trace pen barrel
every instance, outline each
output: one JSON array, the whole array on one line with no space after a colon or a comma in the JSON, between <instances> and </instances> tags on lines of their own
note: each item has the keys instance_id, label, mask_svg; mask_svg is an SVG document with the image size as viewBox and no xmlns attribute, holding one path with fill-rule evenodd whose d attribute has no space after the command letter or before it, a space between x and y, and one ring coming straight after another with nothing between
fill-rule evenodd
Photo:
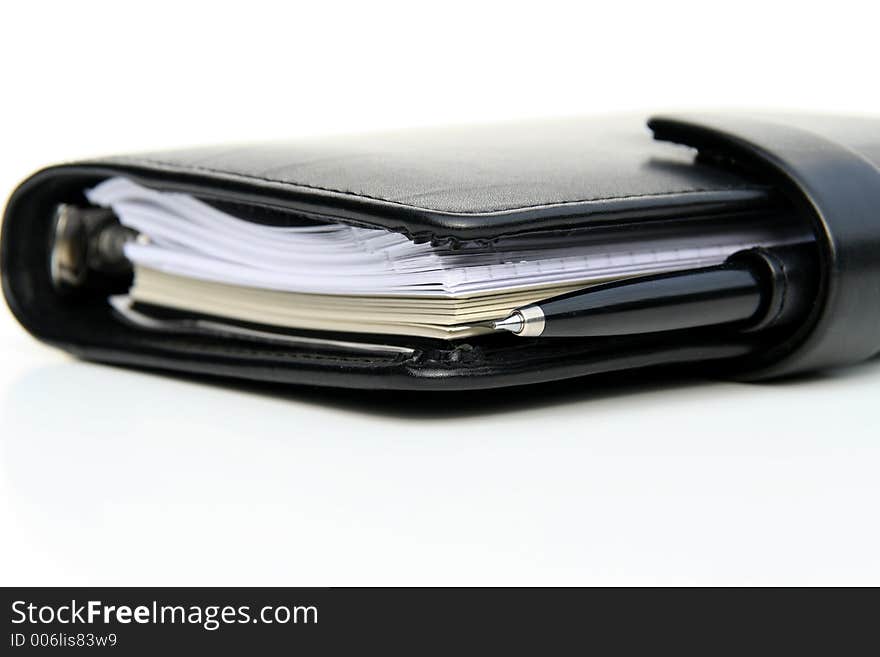
<instances>
[{"instance_id":1,"label":"pen barrel","mask_svg":"<svg viewBox=\"0 0 880 657\"><path fill-rule=\"evenodd\" d=\"M746 326L761 314L764 303L759 279L746 264L726 263L719 266L604 284L555 298L540 304L545 317L544 337L594 337L639 334L726 324Z\"/></svg>"},{"instance_id":2,"label":"pen barrel","mask_svg":"<svg viewBox=\"0 0 880 657\"><path fill-rule=\"evenodd\" d=\"M728 265L746 267L758 277L764 298L762 312L744 330L752 332L802 323L812 308L817 292L819 265L816 244L811 242L802 242L769 248L757 247L736 253L727 260Z\"/></svg>"}]
</instances>

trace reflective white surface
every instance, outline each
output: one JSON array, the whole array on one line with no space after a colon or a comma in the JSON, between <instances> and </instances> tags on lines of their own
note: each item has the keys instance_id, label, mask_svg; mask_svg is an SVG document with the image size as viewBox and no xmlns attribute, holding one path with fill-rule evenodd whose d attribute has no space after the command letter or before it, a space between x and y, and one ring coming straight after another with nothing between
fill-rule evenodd
<instances>
[{"instance_id":1,"label":"reflective white surface","mask_svg":"<svg viewBox=\"0 0 880 657\"><path fill-rule=\"evenodd\" d=\"M4 527L2 582L9 584L361 584L880 583L880 528L875 520L880 494L880 449L875 408L880 362L826 376L773 385L683 382L579 384L579 392L545 394L534 400L493 396L487 404L425 411L405 410L409 402L324 393L233 388L78 362L31 342L4 315L0 383L0 526Z\"/></svg>"},{"instance_id":2,"label":"reflective white surface","mask_svg":"<svg viewBox=\"0 0 880 657\"><path fill-rule=\"evenodd\" d=\"M81 363L31 340L2 308L0 324L0 584L249 584L880 584L880 362L773 385L676 381L581 381L570 392L471 395L462 407L409 410L411 401L300 390L276 393ZM421 124L680 107L772 107L880 114L876 70L876 21L869 3L836 2L831 8L745 0L719 22L717 8L704 2L626 3L540 3L520 11L508 3L416 5L412 3L250 3L226 6L156 2L140 12L120 3L2 3L0 69L7 96L0 113L0 195L38 166L78 157L192 144L346 132Z\"/></svg>"}]
</instances>

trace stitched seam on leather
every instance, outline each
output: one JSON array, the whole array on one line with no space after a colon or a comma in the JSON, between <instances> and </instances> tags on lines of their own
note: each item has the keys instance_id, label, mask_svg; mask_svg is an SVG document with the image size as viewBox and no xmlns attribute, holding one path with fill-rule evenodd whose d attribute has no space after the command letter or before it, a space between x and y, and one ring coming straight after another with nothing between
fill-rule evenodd
<instances>
[{"instance_id":1,"label":"stitched seam on leather","mask_svg":"<svg viewBox=\"0 0 880 657\"><path fill-rule=\"evenodd\" d=\"M232 356L260 357L270 360L277 357L282 357L289 361L300 363L307 361L329 361L370 365L378 367L397 364L410 360L412 356L399 354L387 359L383 359L375 357L364 357L340 355L326 355L285 351L268 351L264 350L233 347L225 345L216 345L206 348L199 345L199 349L223 355ZM190 355L194 353L184 348L179 349L172 347L168 351Z\"/></svg>"},{"instance_id":2,"label":"stitched seam on leather","mask_svg":"<svg viewBox=\"0 0 880 657\"><path fill-rule=\"evenodd\" d=\"M109 161L126 162L137 164L151 164L180 169L233 176L240 179L275 183L290 187L317 190L373 200L423 211L459 215L474 215L534 209L551 205L604 201L637 199L641 198L671 196L682 194L708 192L716 192L757 189L755 185L730 186L710 188L695 188L621 196L597 197L569 200L547 201L539 204L477 211L467 210L456 211L431 209L381 197L353 191L248 174L197 165L171 162L149 158L130 156L115 156Z\"/></svg>"}]
</instances>

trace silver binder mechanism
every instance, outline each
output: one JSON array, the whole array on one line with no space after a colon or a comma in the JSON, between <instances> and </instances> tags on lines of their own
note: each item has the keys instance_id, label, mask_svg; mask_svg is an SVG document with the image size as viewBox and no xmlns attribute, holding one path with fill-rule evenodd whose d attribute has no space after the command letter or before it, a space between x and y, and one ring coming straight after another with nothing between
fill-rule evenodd
<instances>
[{"instance_id":1,"label":"silver binder mechanism","mask_svg":"<svg viewBox=\"0 0 880 657\"><path fill-rule=\"evenodd\" d=\"M123 249L125 243L136 238L136 232L121 225L112 210L101 208L83 208L68 204L59 204L56 209L51 237L49 265L52 283L58 291L64 291L82 287L86 282L91 271L109 274L120 274L130 272L133 267L125 256Z\"/></svg>"}]
</instances>

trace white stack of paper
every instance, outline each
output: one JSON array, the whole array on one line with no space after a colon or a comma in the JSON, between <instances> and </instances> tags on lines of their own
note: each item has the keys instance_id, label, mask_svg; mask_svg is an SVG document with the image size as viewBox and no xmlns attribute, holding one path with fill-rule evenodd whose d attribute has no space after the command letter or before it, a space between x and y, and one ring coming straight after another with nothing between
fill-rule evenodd
<instances>
[{"instance_id":1,"label":"white stack of paper","mask_svg":"<svg viewBox=\"0 0 880 657\"><path fill-rule=\"evenodd\" d=\"M112 178L87 191L90 202L114 209L122 224L139 232L139 239L126 245L125 252L135 265L135 282L130 294L134 301L248 322L314 330L414 335L441 338L465 337L488 331L487 321L506 317L514 308L594 283L625 277L716 264L739 249L794 240L797 234L781 225L772 228L743 221L734 229L722 224L691 235L673 234L617 243L596 232L554 239L527 235L497 241L492 245L453 250L414 242L402 234L335 223L284 227L254 223L236 218L186 194L155 191L123 178Z\"/></svg>"}]
</instances>

